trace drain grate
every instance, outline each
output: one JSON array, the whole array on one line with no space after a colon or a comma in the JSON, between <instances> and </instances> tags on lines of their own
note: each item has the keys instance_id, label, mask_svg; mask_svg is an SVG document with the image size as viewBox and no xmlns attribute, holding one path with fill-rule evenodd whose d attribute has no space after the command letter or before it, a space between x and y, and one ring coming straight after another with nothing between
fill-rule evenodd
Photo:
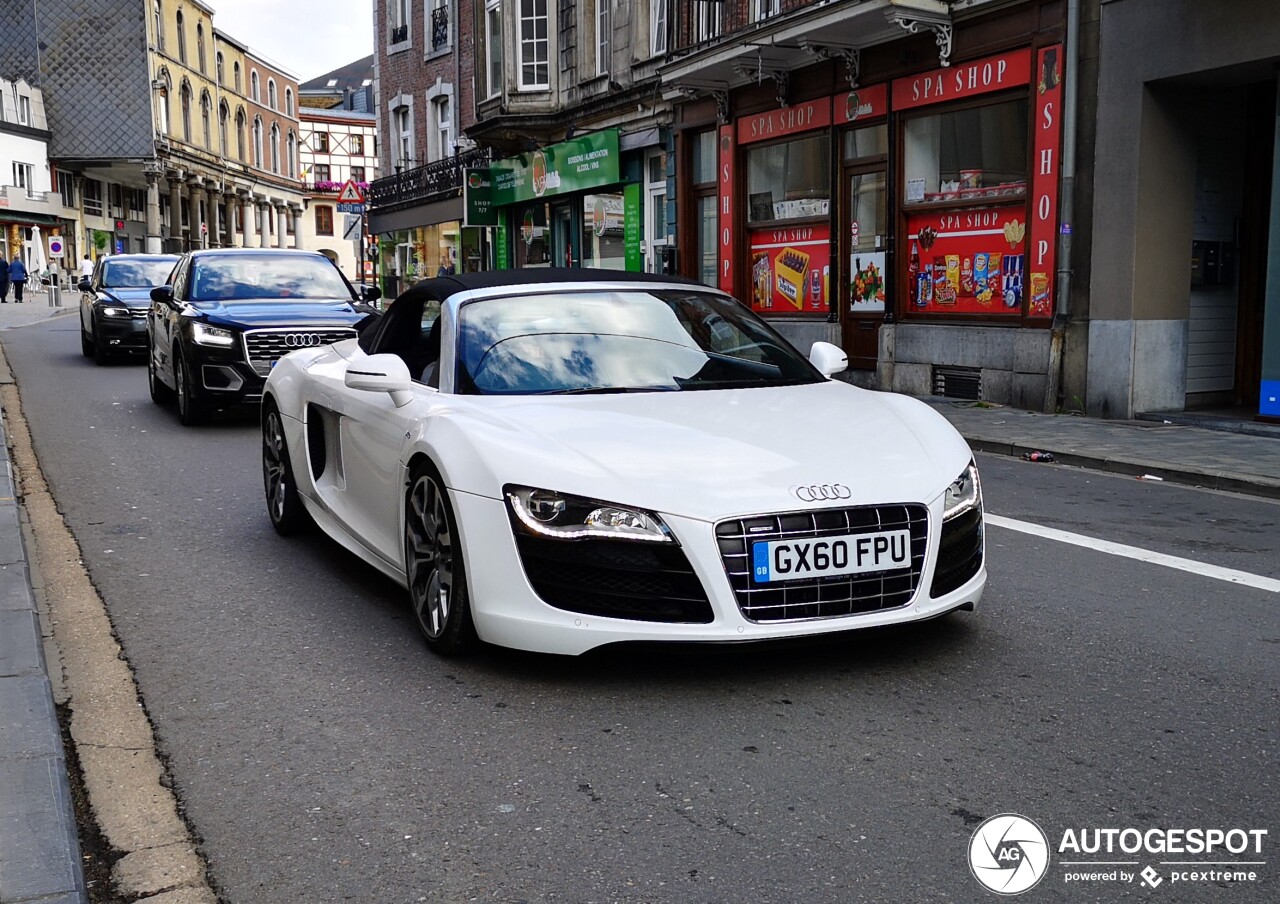
<instances>
[{"instance_id":1,"label":"drain grate","mask_svg":"<svg viewBox=\"0 0 1280 904\"><path fill-rule=\"evenodd\" d=\"M976 401L981 399L981 371L976 368L970 368L934 365L932 371L933 394L937 396Z\"/></svg>"}]
</instances>

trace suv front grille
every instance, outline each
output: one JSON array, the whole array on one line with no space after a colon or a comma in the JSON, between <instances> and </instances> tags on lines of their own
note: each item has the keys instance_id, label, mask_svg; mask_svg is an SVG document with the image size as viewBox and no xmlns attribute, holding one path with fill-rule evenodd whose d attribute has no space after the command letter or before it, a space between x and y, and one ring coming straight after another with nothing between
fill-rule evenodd
<instances>
[{"instance_id":1,"label":"suv front grille","mask_svg":"<svg viewBox=\"0 0 1280 904\"><path fill-rule=\"evenodd\" d=\"M838 617L903 607L912 601L919 583L927 549L928 511L922 504L899 504L756 516L716 524L716 537L724 566L742 615L755 623ZM757 584L752 577L751 545L756 542L797 538L813 538L909 529L911 539L911 567L869 574L844 575Z\"/></svg>"},{"instance_id":2,"label":"suv front grille","mask_svg":"<svg viewBox=\"0 0 1280 904\"><path fill-rule=\"evenodd\" d=\"M319 346L357 337L356 331L351 328L310 327L250 330L244 333L245 352L248 361L258 375L266 376L277 360L285 354L303 348Z\"/></svg>"}]
</instances>

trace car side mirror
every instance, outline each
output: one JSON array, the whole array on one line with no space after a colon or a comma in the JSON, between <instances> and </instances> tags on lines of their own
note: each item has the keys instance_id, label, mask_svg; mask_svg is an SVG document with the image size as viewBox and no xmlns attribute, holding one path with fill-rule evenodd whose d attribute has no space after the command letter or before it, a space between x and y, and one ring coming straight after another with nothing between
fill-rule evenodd
<instances>
[{"instance_id":1,"label":"car side mirror","mask_svg":"<svg viewBox=\"0 0 1280 904\"><path fill-rule=\"evenodd\" d=\"M829 377L848 368L848 358L845 352L837 346L830 343L819 341L812 344L809 359L810 363L825 376Z\"/></svg>"},{"instance_id":2,"label":"car side mirror","mask_svg":"<svg viewBox=\"0 0 1280 904\"><path fill-rule=\"evenodd\" d=\"M85 278L81 278L78 284L80 291L88 293L91 289L91 283L89 279Z\"/></svg>"},{"instance_id":3,"label":"car side mirror","mask_svg":"<svg viewBox=\"0 0 1280 904\"><path fill-rule=\"evenodd\" d=\"M174 297L173 288L169 285L164 285L153 288L150 293L150 296L153 301L162 304L167 304L171 303Z\"/></svg>"},{"instance_id":4,"label":"car side mirror","mask_svg":"<svg viewBox=\"0 0 1280 904\"><path fill-rule=\"evenodd\" d=\"M364 289L362 293L363 299L370 302L374 302L382 298L382 293L381 289L375 286L371 286Z\"/></svg>"},{"instance_id":5,"label":"car side mirror","mask_svg":"<svg viewBox=\"0 0 1280 904\"><path fill-rule=\"evenodd\" d=\"M392 354L375 354L353 360L348 366L344 376L344 384L351 389L373 392L386 392L390 394L393 402L398 408L408 404L413 398L411 391L412 381L407 365L399 356Z\"/></svg>"}]
</instances>

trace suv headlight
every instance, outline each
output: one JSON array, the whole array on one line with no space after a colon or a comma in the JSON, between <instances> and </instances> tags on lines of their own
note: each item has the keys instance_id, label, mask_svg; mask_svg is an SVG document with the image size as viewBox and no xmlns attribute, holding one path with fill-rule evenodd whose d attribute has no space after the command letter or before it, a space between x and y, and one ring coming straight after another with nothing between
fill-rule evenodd
<instances>
[{"instance_id":1,"label":"suv headlight","mask_svg":"<svg viewBox=\"0 0 1280 904\"><path fill-rule=\"evenodd\" d=\"M976 464L971 461L959 477L950 484L945 493L943 518L944 522L981 506L981 488Z\"/></svg>"},{"instance_id":2,"label":"suv headlight","mask_svg":"<svg viewBox=\"0 0 1280 904\"><path fill-rule=\"evenodd\" d=\"M553 539L574 540L590 538L616 539L655 542L675 542L670 530L656 513L588 498L541 489L509 485L503 489L508 507L518 528L534 535Z\"/></svg>"},{"instance_id":3,"label":"suv headlight","mask_svg":"<svg viewBox=\"0 0 1280 904\"><path fill-rule=\"evenodd\" d=\"M193 332L193 340L198 344L209 346L228 347L234 345L235 335L229 330L213 326L197 321L192 324Z\"/></svg>"},{"instance_id":4,"label":"suv headlight","mask_svg":"<svg viewBox=\"0 0 1280 904\"><path fill-rule=\"evenodd\" d=\"M107 317L130 317L130 312L128 307L108 305L103 305L99 308L102 314Z\"/></svg>"}]
</instances>

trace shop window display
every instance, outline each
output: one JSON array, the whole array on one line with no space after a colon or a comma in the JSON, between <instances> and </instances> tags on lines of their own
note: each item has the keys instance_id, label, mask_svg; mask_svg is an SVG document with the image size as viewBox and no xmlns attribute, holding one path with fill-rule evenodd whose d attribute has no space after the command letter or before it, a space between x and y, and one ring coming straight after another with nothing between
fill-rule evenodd
<instances>
[{"instance_id":1,"label":"shop window display","mask_svg":"<svg viewBox=\"0 0 1280 904\"><path fill-rule=\"evenodd\" d=\"M747 156L748 178L748 219L750 223L828 216L830 211L830 140L825 134L750 149Z\"/></svg>"},{"instance_id":2,"label":"shop window display","mask_svg":"<svg viewBox=\"0 0 1280 904\"><path fill-rule=\"evenodd\" d=\"M1006 102L912 118L907 121L904 131L905 176L903 201L908 204L987 200L993 203L1025 197L1027 189L1028 103L1025 98Z\"/></svg>"},{"instance_id":3,"label":"shop window display","mask_svg":"<svg viewBox=\"0 0 1280 904\"><path fill-rule=\"evenodd\" d=\"M544 204L536 204L526 207L520 211L518 233L515 243L516 266L521 267L551 267L551 255L550 232L548 225L548 207Z\"/></svg>"},{"instance_id":4,"label":"shop window display","mask_svg":"<svg viewBox=\"0 0 1280 904\"><path fill-rule=\"evenodd\" d=\"M626 270L626 261L624 237L624 199L621 193L585 195L583 206L583 266L619 270Z\"/></svg>"}]
</instances>

